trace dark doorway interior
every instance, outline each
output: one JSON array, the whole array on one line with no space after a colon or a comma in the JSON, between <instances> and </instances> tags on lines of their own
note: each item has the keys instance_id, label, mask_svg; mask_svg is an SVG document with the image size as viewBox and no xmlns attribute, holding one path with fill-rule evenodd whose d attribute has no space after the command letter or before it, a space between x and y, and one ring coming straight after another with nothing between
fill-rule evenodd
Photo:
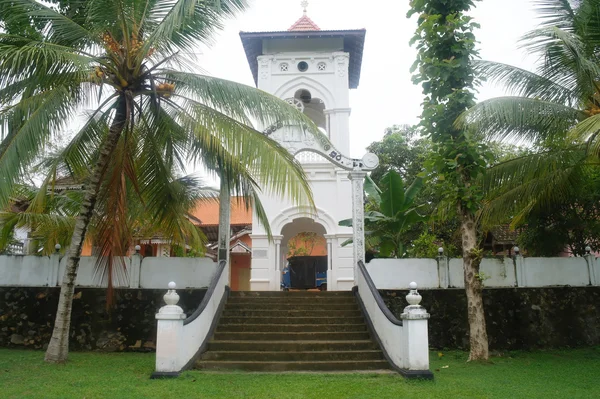
<instances>
[{"instance_id":1,"label":"dark doorway interior","mask_svg":"<svg viewBox=\"0 0 600 399\"><path fill-rule=\"evenodd\" d=\"M288 259L289 264L290 280L291 288L303 289L318 288L317 276L321 277L326 276L327 270L327 256L296 256Z\"/></svg>"}]
</instances>

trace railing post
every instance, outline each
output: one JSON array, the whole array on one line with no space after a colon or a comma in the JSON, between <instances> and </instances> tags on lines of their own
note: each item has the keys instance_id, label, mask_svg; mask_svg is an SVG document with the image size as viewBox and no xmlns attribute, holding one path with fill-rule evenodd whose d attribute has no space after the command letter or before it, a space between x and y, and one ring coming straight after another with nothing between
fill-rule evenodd
<instances>
[{"instance_id":1,"label":"railing post","mask_svg":"<svg viewBox=\"0 0 600 399\"><path fill-rule=\"evenodd\" d=\"M405 297L409 304L401 315L403 321L402 334L402 341L404 357L404 368L413 371L423 371L425 375L429 373L429 367L428 327L428 320L430 316L424 307L420 305L422 298L418 293L416 282L410 282L410 293Z\"/></svg>"},{"instance_id":2,"label":"railing post","mask_svg":"<svg viewBox=\"0 0 600 399\"><path fill-rule=\"evenodd\" d=\"M55 251L50 257L50 265L48 277L48 287L55 287L59 285L60 279L59 273L60 269L60 255L61 245L57 243L55 246Z\"/></svg>"},{"instance_id":3,"label":"railing post","mask_svg":"<svg viewBox=\"0 0 600 399\"><path fill-rule=\"evenodd\" d=\"M586 261L588 269L589 283L591 285L598 285L598 276L596 276L595 269L595 264L596 260L594 255L591 252L591 248L590 246L586 246L585 251L586 249L586 255L584 255L584 257Z\"/></svg>"},{"instance_id":4,"label":"railing post","mask_svg":"<svg viewBox=\"0 0 600 399\"><path fill-rule=\"evenodd\" d=\"M140 245L135 245L135 253L131 255L130 261L129 280L129 288L136 289L140 288L141 270L141 265L143 258L140 252L141 248Z\"/></svg>"},{"instance_id":5,"label":"railing post","mask_svg":"<svg viewBox=\"0 0 600 399\"><path fill-rule=\"evenodd\" d=\"M449 262L448 257L444 255L444 251L442 247L439 247L438 250L437 265L438 263L438 274L439 288L443 288L445 289L449 287Z\"/></svg>"},{"instance_id":6,"label":"railing post","mask_svg":"<svg viewBox=\"0 0 600 399\"><path fill-rule=\"evenodd\" d=\"M519 247L515 246L513 249L514 253L513 259L515 270L515 278L516 282L515 287L526 287L527 285L526 276L523 257L521 254Z\"/></svg>"},{"instance_id":7,"label":"railing post","mask_svg":"<svg viewBox=\"0 0 600 399\"><path fill-rule=\"evenodd\" d=\"M169 289L163 298L167 305L162 307L156 315L157 323L156 362L155 371L152 376L152 378L177 376L183 365L181 359L184 344L183 341L183 322L186 316L181 307L177 306L179 300L179 296L175 290L177 285L173 282L169 282Z\"/></svg>"}]
</instances>

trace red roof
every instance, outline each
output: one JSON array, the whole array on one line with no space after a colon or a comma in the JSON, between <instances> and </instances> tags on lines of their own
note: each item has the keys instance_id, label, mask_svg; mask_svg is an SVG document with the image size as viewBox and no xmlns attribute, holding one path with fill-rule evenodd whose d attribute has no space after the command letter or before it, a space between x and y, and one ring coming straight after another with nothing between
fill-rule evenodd
<instances>
[{"instance_id":1,"label":"red roof","mask_svg":"<svg viewBox=\"0 0 600 399\"><path fill-rule=\"evenodd\" d=\"M289 31L317 31L321 30L316 23L311 20L305 13L301 18L294 23L288 30Z\"/></svg>"}]
</instances>

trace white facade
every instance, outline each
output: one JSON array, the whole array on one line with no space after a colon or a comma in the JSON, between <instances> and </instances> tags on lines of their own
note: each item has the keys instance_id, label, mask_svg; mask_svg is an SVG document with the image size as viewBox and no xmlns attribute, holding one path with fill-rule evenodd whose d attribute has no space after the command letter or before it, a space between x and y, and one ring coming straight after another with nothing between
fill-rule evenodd
<instances>
[{"instance_id":1,"label":"white facade","mask_svg":"<svg viewBox=\"0 0 600 399\"><path fill-rule=\"evenodd\" d=\"M311 214L287 201L267 196L260 198L269 216L270 225L276 240L270 243L264 229L253 216L251 280L250 284L251 290L280 290L281 273L286 257L288 240L299 233L312 231L326 237L328 258L327 290L350 290L354 284L352 245L341 247L343 242L352 237L352 228L338 226L338 222L352 217L352 206L351 183L348 177L348 171L335 166L322 156L308 152L302 152L296 155L304 167L312 189L317 211ZM315 37L289 38L266 38L262 40L262 54L257 56L257 87L297 106L321 128L338 152L347 155L349 151L349 119L350 115L349 94L349 66L350 54L339 50L344 48L344 37L321 37L315 34ZM291 150L303 148L304 134L286 127L273 133L273 137L286 143L286 147Z\"/></svg>"}]
</instances>

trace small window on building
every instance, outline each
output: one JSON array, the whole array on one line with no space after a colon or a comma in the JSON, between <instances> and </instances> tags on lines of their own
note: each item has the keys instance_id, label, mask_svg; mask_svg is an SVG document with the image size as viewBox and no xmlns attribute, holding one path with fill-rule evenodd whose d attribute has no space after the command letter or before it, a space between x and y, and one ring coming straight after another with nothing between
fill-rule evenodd
<instances>
[{"instance_id":1,"label":"small window on building","mask_svg":"<svg viewBox=\"0 0 600 399\"><path fill-rule=\"evenodd\" d=\"M320 71L325 71L327 67L326 63L324 62L319 62L317 66L317 69Z\"/></svg>"},{"instance_id":2,"label":"small window on building","mask_svg":"<svg viewBox=\"0 0 600 399\"><path fill-rule=\"evenodd\" d=\"M288 71L289 65L286 63L281 63L280 66L280 71L284 72Z\"/></svg>"},{"instance_id":3,"label":"small window on building","mask_svg":"<svg viewBox=\"0 0 600 399\"><path fill-rule=\"evenodd\" d=\"M308 70L308 63L304 61L302 61L298 63L298 69L300 72L304 72Z\"/></svg>"}]
</instances>

